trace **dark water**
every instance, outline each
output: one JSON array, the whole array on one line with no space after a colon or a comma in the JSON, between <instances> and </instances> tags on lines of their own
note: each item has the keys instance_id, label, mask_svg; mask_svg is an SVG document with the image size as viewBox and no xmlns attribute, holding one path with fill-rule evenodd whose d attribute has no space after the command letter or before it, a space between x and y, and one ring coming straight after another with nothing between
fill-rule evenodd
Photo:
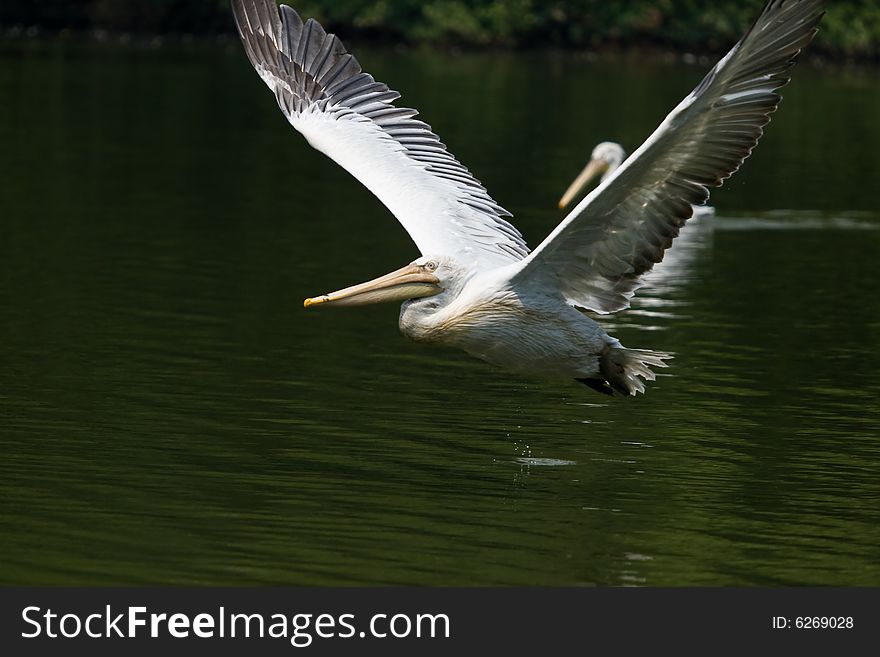
<instances>
[{"instance_id":1,"label":"dark water","mask_svg":"<svg viewBox=\"0 0 880 657\"><path fill-rule=\"evenodd\" d=\"M880 584L880 302L877 257L880 252L880 72L801 67L767 136L740 174L714 198L720 217L692 228L633 309L608 321L625 345L677 352L673 365L644 398L608 400L568 381L520 381L461 354L411 346L398 333L396 307L303 312L302 298L385 273L418 255L405 234L373 198L290 130L236 45L145 50L5 45L0 48L0 575L2 583L113 584L637 584L641 585ZM450 55L366 51L364 66L399 89L508 209L533 246L561 219L554 202L597 142L608 138L635 147L696 83L707 67L646 63L594 63L562 55Z\"/></svg>"}]
</instances>

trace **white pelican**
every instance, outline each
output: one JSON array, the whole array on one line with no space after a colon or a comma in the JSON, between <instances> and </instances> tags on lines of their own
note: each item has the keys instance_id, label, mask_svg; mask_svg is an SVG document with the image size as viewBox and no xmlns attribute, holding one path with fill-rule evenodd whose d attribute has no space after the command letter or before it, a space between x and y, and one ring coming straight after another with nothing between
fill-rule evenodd
<instances>
[{"instance_id":1,"label":"white pelican","mask_svg":"<svg viewBox=\"0 0 880 657\"><path fill-rule=\"evenodd\" d=\"M294 10L270 0L232 0L234 15L248 58L274 94L288 121L315 147L345 168L379 198L408 232L423 256L398 270L374 280L306 300L305 307L321 305L353 306L384 301L401 301L400 330L413 341L454 346L491 363L520 373L572 377L601 392L634 395L645 390L641 379L654 380L650 367L662 367L669 354L625 348L585 313L612 313L626 308L643 275L659 261L693 211L692 205L706 202L709 187L718 186L737 169L753 149L781 99L775 91L788 82L788 73L799 52L811 41L823 13L823 0L768 0L754 25L693 91L668 116L640 148L590 194L531 252L506 213L413 110L394 106L400 95L362 71L355 58L314 20L303 22Z\"/></svg>"},{"instance_id":2,"label":"white pelican","mask_svg":"<svg viewBox=\"0 0 880 657\"><path fill-rule=\"evenodd\" d=\"M626 152L620 144L613 142L602 142L595 147L591 154L590 161L570 185L559 202L559 208L564 210L571 202L598 174L601 181L607 180L626 159ZM693 219L713 217L715 213L714 208L704 204L694 206Z\"/></svg>"}]
</instances>

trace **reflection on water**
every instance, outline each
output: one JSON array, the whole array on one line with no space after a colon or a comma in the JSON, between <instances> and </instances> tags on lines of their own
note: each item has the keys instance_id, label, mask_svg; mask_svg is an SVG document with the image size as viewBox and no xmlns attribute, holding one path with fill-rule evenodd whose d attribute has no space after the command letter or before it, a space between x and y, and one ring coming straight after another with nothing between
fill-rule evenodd
<instances>
[{"instance_id":1,"label":"reflection on water","mask_svg":"<svg viewBox=\"0 0 880 657\"><path fill-rule=\"evenodd\" d=\"M874 215L870 213L839 213L833 216L824 216L818 213L812 212L775 211L765 213L758 217L736 217L728 218L717 226L722 230L746 230L750 231L771 230L862 230L872 231L880 229Z\"/></svg>"},{"instance_id":2,"label":"reflection on water","mask_svg":"<svg viewBox=\"0 0 880 657\"><path fill-rule=\"evenodd\" d=\"M878 179L880 86L874 73L801 70L767 136L745 168L713 199L720 216L689 226L629 311L605 322L626 345L676 352L672 365L639 400L606 399L568 381L521 381L457 353L414 347L399 336L392 306L304 314L302 298L373 276L412 259L414 247L377 201L290 132L237 48L144 52L45 47L26 52L0 47L0 189L0 449L0 551L3 583L420 584L880 584L880 480L877 255L880 238L876 199L863 181ZM606 138L637 144L703 74L696 68L586 62L550 55L409 55L367 51L360 59L379 78L393 82L485 183L535 245L560 219L554 196L593 144ZM598 88L617 103L593 103Z\"/></svg>"}]
</instances>

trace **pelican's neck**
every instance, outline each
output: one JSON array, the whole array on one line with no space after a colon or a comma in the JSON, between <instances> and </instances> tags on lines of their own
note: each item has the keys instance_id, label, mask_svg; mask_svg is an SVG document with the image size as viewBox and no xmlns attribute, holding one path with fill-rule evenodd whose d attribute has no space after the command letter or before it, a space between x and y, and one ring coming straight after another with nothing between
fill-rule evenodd
<instances>
[{"instance_id":1,"label":"pelican's neck","mask_svg":"<svg viewBox=\"0 0 880 657\"><path fill-rule=\"evenodd\" d=\"M408 338L416 342L438 342L442 333L442 324L441 313L451 299L439 297L446 297L447 293L433 297L429 297L405 301L401 306L399 325L401 332Z\"/></svg>"},{"instance_id":2,"label":"pelican's neck","mask_svg":"<svg viewBox=\"0 0 880 657\"><path fill-rule=\"evenodd\" d=\"M474 281L473 271L462 271L459 276L448 278L443 281L446 286L442 292L433 296L409 300L402 303L399 319L400 330L407 337L417 342L440 342L447 341L449 324L458 312L464 298L469 296L469 287Z\"/></svg>"},{"instance_id":3,"label":"pelican's neck","mask_svg":"<svg viewBox=\"0 0 880 657\"><path fill-rule=\"evenodd\" d=\"M608 163L608 167L605 172L602 176L600 180L604 182L611 177L622 164L624 160L621 158L615 158Z\"/></svg>"}]
</instances>

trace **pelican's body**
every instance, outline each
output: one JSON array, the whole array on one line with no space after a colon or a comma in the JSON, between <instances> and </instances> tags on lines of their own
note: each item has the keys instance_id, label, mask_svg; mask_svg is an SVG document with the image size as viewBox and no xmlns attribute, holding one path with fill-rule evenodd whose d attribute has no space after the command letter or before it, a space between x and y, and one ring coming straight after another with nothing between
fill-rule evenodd
<instances>
[{"instance_id":1,"label":"pelican's body","mask_svg":"<svg viewBox=\"0 0 880 657\"><path fill-rule=\"evenodd\" d=\"M559 208L564 209L572 202L595 177L599 174L601 183L611 177L626 159L626 152L622 146L615 142L601 142L592 151L590 160L580 174L575 178L559 201ZM704 204L694 205L692 219L707 218L715 215L714 207Z\"/></svg>"},{"instance_id":2,"label":"pelican's body","mask_svg":"<svg viewBox=\"0 0 880 657\"><path fill-rule=\"evenodd\" d=\"M822 0L770 0L749 32L629 159L621 160L533 252L503 210L412 109L394 106L398 94L366 74L334 35L329 35L313 20L304 21L288 6L277 7L274 0L233 0L233 12L249 59L275 95L282 112L311 145L339 163L380 199L404 226L423 255L405 267L373 280L306 300L305 307L321 305L351 306L388 301L402 302L399 328L412 341L455 347L508 370L525 374L572 377L605 394L644 392L643 380L654 380L653 367L662 367L669 354L625 348L586 313L613 313L626 308L643 277L660 260L696 206L706 202L709 186L716 186L735 171L751 151L780 99L775 90L784 85L795 56L811 40L822 13Z\"/></svg>"},{"instance_id":3,"label":"pelican's body","mask_svg":"<svg viewBox=\"0 0 880 657\"><path fill-rule=\"evenodd\" d=\"M608 348L621 345L603 330L595 321L553 296L518 294L509 284L511 273L502 268L476 275L468 279L459 293L446 304L434 297L409 300L402 305L400 316L401 332L415 342L436 344L462 349L471 355L508 370L522 373L553 376L563 375L575 378L591 378L599 375L598 355ZM459 266L450 260L438 270L443 275L442 268Z\"/></svg>"}]
</instances>

